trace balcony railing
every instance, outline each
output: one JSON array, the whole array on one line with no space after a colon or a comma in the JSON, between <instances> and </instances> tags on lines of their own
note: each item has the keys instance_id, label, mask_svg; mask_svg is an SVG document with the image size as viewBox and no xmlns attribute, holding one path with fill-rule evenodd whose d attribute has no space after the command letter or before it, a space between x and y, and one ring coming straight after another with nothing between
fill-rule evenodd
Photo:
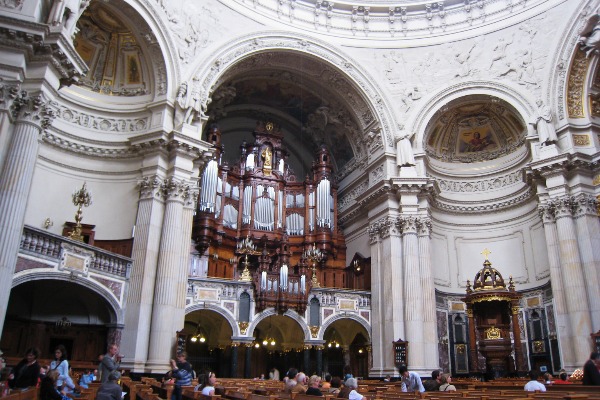
<instances>
[{"instance_id":1,"label":"balcony railing","mask_svg":"<svg viewBox=\"0 0 600 400\"><path fill-rule=\"evenodd\" d=\"M92 271L112 275L118 277L128 279L132 263L131 259L120 255L103 250L97 247L62 236L50 233L44 230L25 225L23 232L20 247L20 252L34 257L44 259L50 261L59 262L63 243L85 249L94 254L88 268Z\"/></svg>"}]
</instances>

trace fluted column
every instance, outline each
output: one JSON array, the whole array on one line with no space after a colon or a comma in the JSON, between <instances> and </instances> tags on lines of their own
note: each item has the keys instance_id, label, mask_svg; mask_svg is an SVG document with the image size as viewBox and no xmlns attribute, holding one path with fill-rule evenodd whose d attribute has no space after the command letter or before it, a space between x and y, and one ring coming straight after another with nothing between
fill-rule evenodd
<instances>
[{"instance_id":1,"label":"fluted column","mask_svg":"<svg viewBox=\"0 0 600 400\"><path fill-rule=\"evenodd\" d=\"M411 370L420 371L424 370L423 322L422 315L423 309L421 279L420 273L419 246L417 234L417 219L411 216L402 219L403 265L404 274L405 318L406 339L409 343L410 349L408 353L408 366Z\"/></svg>"},{"instance_id":2,"label":"fluted column","mask_svg":"<svg viewBox=\"0 0 600 400\"><path fill-rule=\"evenodd\" d=\"M377 376L383 376L396 373L392 348L393 341L405 338L403 280L402 267L402 253L399 220L392 216L387 216L377 221L370 226L372 264L372 282L373 348L373 368L370 375Z\"/></svg>"},{"instance_id":3,"label":"fluted column","mask_svg":"<svg viewBox=\"0 0 600 400\"><path fill-rule=\"evenodd\" d=\"M424 366L427 371L431 371L439 368L438 340L436 315L435 292L431 260L431 238L430 236L432 224L430 218L421 218L418 222L419 267L421 280L422 300L422 308L421 312L423 323Z\"/></svg>"},{"instance_id":4,"label":"fluted column","mask_svg":"<svg viewBox=\"0 0 600 400\"><path fill-rule=\"evenodd\" d=\"M553 201L557 228L564 291L568 313L573 332L572 340L574 353L570 354L563 353L564 366L568 371L582 366L588 358L591 348L590 344L591 322L584 278L581 260L572 212L573 202L571 198L564 197Z\"/></svg>"},{"instance_id":5,"label":"fluted column","mask_svg":"<svg viewBox=\"0 0 600 400\"><path fill-rule=\"evenodd\" d=\"M151 371L164 372L168 367L168 363L175 345L175 335L174 316L177 311L177 300L181 294L177 292L180 287L181 269L187 270L187 266L181 265L182 255L182 249L188 250L187 246L189 239L184 237L182 228L184 201L185 183L172 178L164 182L164 195L166 200L159 252L153 303L150 337L149 354L147 366Z\"/></svg>"},{"instance_id":6,"label":"fluted column","mask_svg":"<svg viewBox=\"0 0 600 400\"><path fill-rule=\"evenodd\" d=\"M597 332L600 328L600 287L598 283L600 276L600 221L597 214L598 206L598 202L594 196L585 194L577 197L575 205L575 217L577 236L583 269L584 279L586 286L592 325L592 332Z\"/></svg>"},{"instance_id":7,"label":"fluted column","mask_svg":"<svg viewBox=\"0 0 600 400\"><path fill-rule=\"evenodd\" d=\"M554 208L552 204L548 204L539 207L539 213L543 222L546 242L553 297L554 309L556 319L557 335L560 350L564 363L566 354L574 354L573 344L571 340L572 335L572 331L568 315L561 270L560 257L557 228L554 213Z\"/></svg>"},{"instance_id":8,"label":"fluted column","mask_svg":"<svg viewBox=\"0 0 600 400\"><path fill-rule=\"evenodd\" d=\"M135 372L143 372L148 358L148 349L156 273L158 262L158 252L164 216L164 200L162 196L162 179L156 176L145 177L138 185L140 190L132 255L133 262L125 313L125 328L123 334L123 348L128 350L123 364Z\"/></svg>"},{"instance_id":9,"label":"fluted column","mask_svg":"<svg viewBox=\"0 0 600 400\"><path fill-rule=\"evenodd\" d=\"M55 116L48 103L41 94L30 94L22 90L14 100L12 110L12 117L15 122L2 169L0 173L0 328L4 326L4 321L12 284L13 275L16 263L23 227L27 201L30 191L39 145L38 140L43 128L47 127L51 123Z\"/></svg>"}]
</instances>

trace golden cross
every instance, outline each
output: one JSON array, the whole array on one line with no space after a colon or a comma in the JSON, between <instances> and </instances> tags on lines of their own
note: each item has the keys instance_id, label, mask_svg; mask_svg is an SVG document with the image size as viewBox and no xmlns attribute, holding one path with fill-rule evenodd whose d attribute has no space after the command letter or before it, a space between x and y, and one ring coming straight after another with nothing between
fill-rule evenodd
<instances>
[{"instance_id":1,"label":"golden cross","mask_svg":"<svg viewBox=\"0 0 600 400\"><path fill-rule=\"evenodd\" d=\"M487 259L488 261L489 254L491 254L491 250L490 252L486 247L480 254L484 255L486 261Z\"/></svg>"}]
</instances>

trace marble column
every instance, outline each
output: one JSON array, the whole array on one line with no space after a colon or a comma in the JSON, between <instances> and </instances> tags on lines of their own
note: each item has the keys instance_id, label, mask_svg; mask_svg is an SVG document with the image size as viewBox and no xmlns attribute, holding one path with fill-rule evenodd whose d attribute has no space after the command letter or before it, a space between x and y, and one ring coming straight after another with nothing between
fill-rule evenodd
<instances>
[{"instance_id":1,"label":"marble column","mask_svg":"<svg viewBox=\"0 0 600 400\"><path fill-rule=\"evenodd\" d=\"M467 304L467 309L466 311L468 319L469 335L469 374L478 374L480 371L478 360L477 339L475 327L475 323L472 306L469 304Z\"/></svg>"},{"instance_id":2,"label":"marble column","mask_svg":"<svg viewBox=\"0 0 600 400\"><path fill-rule=\"evenodd\" d=\"M150 334L149 355L147 363L147 368L154 372L164 372L168 365L169 360L174 349L176 328L174 324L174 318L177 312L177 300L181 294L177 292L181 285L180 278L182 269L187 270L187 266L181 266L182 250L189 251L188 244L189 238L184 238L182 228L184 201L183 196L187 183L172 178L165 181L163 185L163 190L166 201L158 257L158 262L154 294Z\"/></svg>"},{"instance_id":3,"label":"marble column","mask_svg":"<svg viewBox=\"0 0 600 400\"><path fill-rule=\"evenodd\" d=\"M233 378L237 378L238 360L238 351L239 343L235 342L234 341L231 345L231 377Z\"/></svg>"},{"instance_id":4,"label":"marble column","mask_svg":"<svg viewBox=\"0 0 600 400\"><path fill-rule=\"evenodd\" d=\"M13 102L12 115L14 121L14 126L6 154L3 167L0 173L0 301L0 328L4 326L4 321L12 284L23 227L27 202L31 187L38 152L40 132L51 123L55 116L45 98L39 93L29 93L22 90Z\"/></svg>"},{"instance_id":5,"label":"marble column","mask_svg":"<svg viewBox=\"0 0 600 400\"><path fill-rule=\"evenodd\" d=\"M410 349L408 353L408 368L413 371L418 372L425 372L423 333L423 305L422 298L423 294L421 283L419 252L419 244L417 234L417 218L412 216L402 218L403 265L404 273L405 321L406 339L409 343Z\"/></svg>"},{"instance_id":6,"label":"marble column","mask_svg":"<svg viewBox=\"0 0 600 400\"><path fill-rule=\"evenodd\" d=\"M253 378L251 372L252 351L252 347L253 347L252 343L246 343L245 346L245 358L244 373L244 377L247 379Z\"/></svg>"},{"instance_id":7,"label":"marble column","mask_svg":"<svg viewBox=\"0 0 600 400\"><path fill-rule=\"evenodd\" d=\"M561 269L558 236L554 211L554 207L550 204L539 206L539 214L543 222L546 241L546 250L548 255L551 283L553 296L554 310L556 321L557 336L561 355L564 363L566 355L574 354L573 344L571 340L572 334L565 297Z\"/></svg>"},{"instance_id":8,"label":"marble column","mask_svg":"<svg viewBox=\"0 0 600 400\"><path fill-rule=\"evenodd\" d=\"M157 175L144 177L138 185L140 192L132 255L133 263L130 278L130 282L125 313L125 328L123 334L123 350L126 357L123 361L123 365L135 372L144 372L146 362L148 358L149 339L156 274L158 262L158 253L164 216L164 201L161 193L162 181Z\"/></svg>"},{"instance_id":9,"label":"marble column","mask_svg":"<svg viewBox=\"0 0 600 400\"><path fill-rule=\"evenodd\" d=\"M306 374L310 374L310 353L312 346L310 345L306 345L304 346L303 357L303 367L304 371Z\"/></svg>"},{"instance_id":10,"label":"marble column","mask_svg":"<svg viewBox=\"0 0 600 400\"><path fill-rule=\"evenodd\" d=\"M314 345L316 352L316 372L318 376L322 376L323 370L323 348L325 348L321 345L316 345L315 347Z\"/></svg>"},{"instance_id":11,"label":"marble column","mask_svg":"<svg viewBox=\"0 0 600 400\"><path fill-rule=\"evenodd\" d=\"M598 202L594 196L586 194L576 197L576 204L575 217L577 236L583 269L584 279L586 286L592 325L592 332L596 332L600 330L600 287L598 284L600 276L600 221L597 214L598 206Z\"/></svg>"},{"instance_id":12,"label":"marble column","mask_svg":"<svg viewBox=\"0 0 600 400\"><path fill-rule=\"evenodd\" d=\"M590 344L591 322L584 278L582 265L573 218L573 200L568 196L553 200L559 243L562 277L566 302L570 323L573 329L572 341L574 354L563 354L564 369L571 371L582 366L588 358L591 348Z\"/></svg>"},{"instance_id":13,"label":"marble column","mask_svg":"<svg viewBox=\"0 0 600 400\"><path fill-rule=\"evenodd\" d=\"M419 265L419 269L421 278L422 302L423 337L424 353L424 366L427 371L432 371L439 368L439 363L438 340L434 283L431 260L431 236L430 238L432 224L430 218L420 218L418 225Z\"/></svg>"}]
</instances>

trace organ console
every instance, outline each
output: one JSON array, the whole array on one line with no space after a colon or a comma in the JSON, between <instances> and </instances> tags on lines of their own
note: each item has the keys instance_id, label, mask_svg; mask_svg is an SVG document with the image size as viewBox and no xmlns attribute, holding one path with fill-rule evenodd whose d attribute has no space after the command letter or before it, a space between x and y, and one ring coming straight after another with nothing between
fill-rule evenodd
<instances>
[{"instance_id":1,"label":"organ console","mask_svg":"<svg viewBox=\"0 0 600 400\"><path fill-rule=\"evenodd\" d=\"M333 180L333 167L330 154L325 146L319 146L312 167L312 176L298 182L286 160L289 152L284 148L282 131L273 123L259 121L253 131L254 143L241 143L241 156L234 166L221 161L223 150L219 128L215 124L209 128L207 139L215 147L215 158L208 162L201 176L201 189L193 229L193 238L200 253L218 253L219 257L208 257L208 275L213 277L240 279L242 267L247 267L252 279L256 304L259 311L272 306L282 313L290 307L301 313L305 311L309 291L315 281L324 287L346 287L346 274L345 270L346 252L345 239L337 224L337 186ZM322 254L317 263L319 277L316 281L306 254L316 249ZM239 243L249 242L254 246L251 251Z\"/></svg>"}]
</instances>

